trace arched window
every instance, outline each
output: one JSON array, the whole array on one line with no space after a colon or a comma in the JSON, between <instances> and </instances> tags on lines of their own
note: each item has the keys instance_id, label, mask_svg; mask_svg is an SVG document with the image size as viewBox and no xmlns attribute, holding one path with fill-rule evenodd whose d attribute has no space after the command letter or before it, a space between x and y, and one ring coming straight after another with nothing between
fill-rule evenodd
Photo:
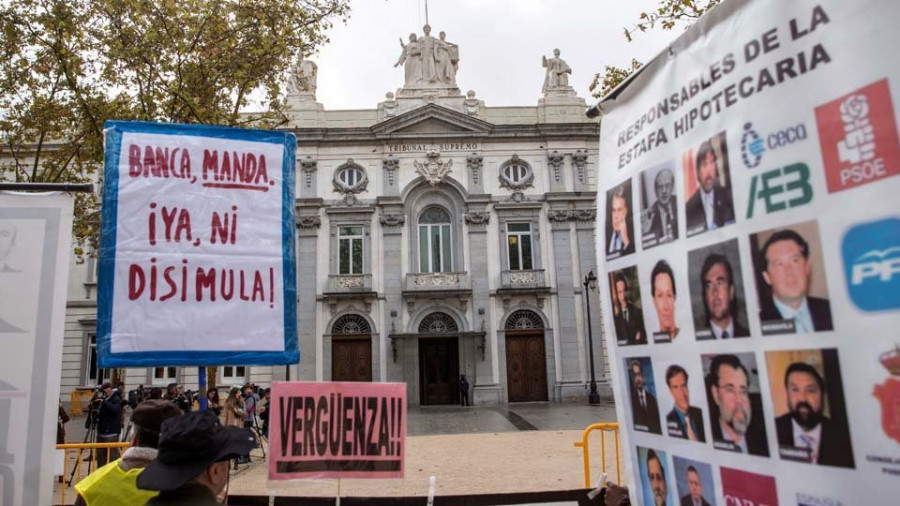
<instances>
[{"instance_id":1,"label":"arched window","mask_svg":"<svg viewBox=\"0 0 900 506\"><path fill-rule=\"evenodd\" d=\"M371 327L366 319L358 315L353 314L349 314L340 317L333 325L332 330L332 335L346 335L351 334L355 335L362 334L371 334Z\"/></svg>"},{"instance_id":2,"label":"arched window","mask_svg":"<svg viewBox=\"0 0 900 506\"><path fill-rule=\"evenodd\" d=\"M543 321L535 312L528 310L517 310L510 315L506 322L505 330L528 330L543 329Z\"/></svg>"},{"instance_id":3,"label":"arched window","mask_svg":"<svg viewBox=\"0 0 900 506\"><path fill-rule=\"evenodd\" d=\"M418 220L420 273L446 272L453 272L452 255L451 222L450 214L442 207L432 206L425 209L420 215Z\"/></svg>"},{"instance_id":4,"label":"arched window","mask_svg":"<svg viewBox=\"0 0 900 506\"><path fill-rule=\"evenodd\" d=\"M449 333L458 331L458 327L455 320L444 312L436 312L428 315L422 320L419 326L419 332L434 333Z\"/></svg>"}]
</instances>

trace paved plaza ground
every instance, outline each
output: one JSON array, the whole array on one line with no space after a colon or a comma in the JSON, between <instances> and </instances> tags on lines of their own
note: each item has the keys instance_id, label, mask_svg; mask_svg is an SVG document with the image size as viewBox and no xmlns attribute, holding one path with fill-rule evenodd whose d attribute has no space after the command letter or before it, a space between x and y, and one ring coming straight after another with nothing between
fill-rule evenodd
<instances>
[{"instance_id":1,"label":"paved plaza ground","mask_svg":"<svg viewBox=\"0 0 900 506\"><path fill-rule=\"evenodd\" d=\"M376 480L342 480L340 484L341 497L427 496L430 475L436 477L436 495L456 495L567 490L582 488L584 479L581 449L572 445L581 439L583 429L594 422L615 422L615 409L611 402L597 407L581 404L526 403L495 407L409 407L405 471L404 479ZM233 471L230 487L230 494L245 496L297 496L320 497L336 496L338 489L337 480L306 480L270 484L266 478L265 464L260 450L255 450L251 463ZM591 463L595 481L600 472L600 436L595 432L591 439ZM611 433L607 438L607 468L611 479L615 480L615 449ZM69 441L79 441L83 436L83 418L77 418L70 424Z\"/></svg>"}]
</instances>

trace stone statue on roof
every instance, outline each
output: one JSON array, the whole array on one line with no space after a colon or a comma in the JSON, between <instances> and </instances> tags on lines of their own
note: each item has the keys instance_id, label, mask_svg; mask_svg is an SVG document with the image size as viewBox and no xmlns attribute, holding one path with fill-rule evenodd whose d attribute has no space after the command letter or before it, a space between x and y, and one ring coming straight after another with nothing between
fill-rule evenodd
<instances>
[{"instance_id":1,"label":"stone statue on roof","mask_svg":"<svg viewBox=\"0 0 900 506\"><path fill-rule=\"evenodd\" d=\"M440 38L431 37L431 26L426 24L423 28L424 35L420 37L415 34L410 34L409 41L406 45L400 40L402 51L400 56L394 67L404 65L405 89L450 88L456 88L456 73L458 68L459 56L458 45L448 42L444 32L440 32Z\"/></svg>"}]
</instances>

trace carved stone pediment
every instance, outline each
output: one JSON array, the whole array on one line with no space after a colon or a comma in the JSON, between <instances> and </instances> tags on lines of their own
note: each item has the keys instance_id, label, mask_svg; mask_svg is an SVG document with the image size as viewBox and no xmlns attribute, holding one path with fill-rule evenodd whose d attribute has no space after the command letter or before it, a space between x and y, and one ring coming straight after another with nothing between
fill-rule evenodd
<instances>
[{"instance_id":1,"label":"carved stone pediment","mask_svg":"<svg viewBox=\"0 0 900 506\"><path fill-rule=\"evenodd\" d=\"M420 137L424 134L437 133L470 134L488 134L493 128L493 124L463 113L435 104L429 104L385 120L371 127L372 132L377 136L403 137L405 133L412 137Z\"/></svg>"}]
</instances>

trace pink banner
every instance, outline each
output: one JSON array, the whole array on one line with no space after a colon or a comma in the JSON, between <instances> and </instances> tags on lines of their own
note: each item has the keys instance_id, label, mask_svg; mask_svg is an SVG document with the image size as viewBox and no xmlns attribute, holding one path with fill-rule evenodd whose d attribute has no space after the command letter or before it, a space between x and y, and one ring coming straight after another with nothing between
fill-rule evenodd
<instances>
[{"instance_id":1,"label":"pink banner","mask_svg":"<svg viewBox=\"0 0 900 506\"><path fill-rule=\"evenodd\" d=\"M270 416L269 480L313 478L402 478L404 471L406 420L406 385L401 383L301 382L275 382L272 387L272 406Z\"/></svg>"}]
</instances>

